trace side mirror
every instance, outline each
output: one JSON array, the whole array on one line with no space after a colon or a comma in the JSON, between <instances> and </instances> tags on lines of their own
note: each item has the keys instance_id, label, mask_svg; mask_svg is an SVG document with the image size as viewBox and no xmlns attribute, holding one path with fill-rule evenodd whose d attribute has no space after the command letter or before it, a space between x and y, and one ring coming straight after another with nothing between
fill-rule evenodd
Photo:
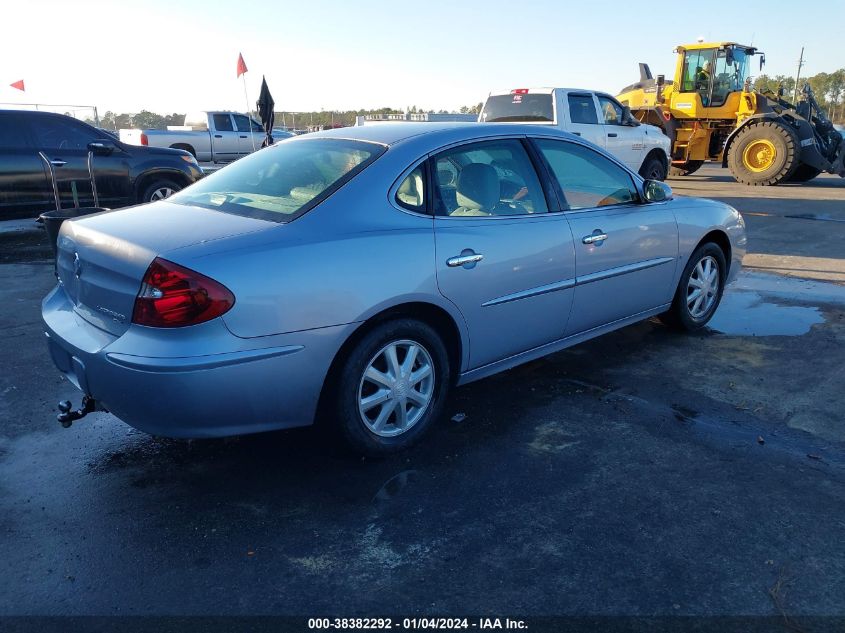
<instances>
[{"instance_id":1,"label":"side mirror","mask_svg":"<svg viewBox=\"0 0 845 633\"><path fill-rule=\"evenodd\" d=\"M114 142L106 139L94 141L87 145L87 149L95 155L98 156L107 156L112 154L116 148Z\"/></svg>"},{"instance_id":2,"label":"side mirror","mask_svg":"<svg viewBox=\"0 0 845 633\"><path fill-rule=\"evenodd\" d=\"M622 114L622 119L621 123L624 125L635 127L640 125L640 122L633 116L629 106L625 105L624 104Z\"/></svg>"},{"instance_id":3,"label":"side mirror","mask_svg":"<svg viewBox=\"0 0 845 633\"><path fill-rule=\"evenodd\" d=\"M644 193L646 201L650 203L664 202L673 198L673 193L671 187L661 181L653 180L646 180L644 184Z\"/></svg>"}]
</instances>

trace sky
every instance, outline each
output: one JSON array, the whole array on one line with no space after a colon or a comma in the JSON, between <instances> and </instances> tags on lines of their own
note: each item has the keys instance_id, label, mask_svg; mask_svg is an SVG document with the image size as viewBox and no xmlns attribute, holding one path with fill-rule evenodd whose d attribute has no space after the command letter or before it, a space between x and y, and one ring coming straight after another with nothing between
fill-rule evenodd
<instances>
[{"instance_id":1,"label":"sky","mask_svg":"<svg viewBox=\"0 0 845 633\"><path fill-rule=\"evenodd\" d=\"M803 75L845 67L845 0L830 0L813 9L806 19L794 1L776 0L641 3L632 1L432 0L344 1L226 0L60 0L10 0L4 3L0 56L0 102L97 105L98 111L137 112L144 108L161 114L213 109L245 110L244 83L235 76L239 51L249 67L245 89L252 109L264 74L279 111L342 110L391 106L450 110L482 101L491 90L516 87L555 86L594 88L615 94L638 78L638 62L648 62L654 73L674 74L675 46L702 38L752 43L766 52L765 73L794 75L801 47L806 46ZM26 93L10 88L9 83L25 79ZM681 13L683 8L693 9L687 18Z\"/></svg>"}]
</instances>

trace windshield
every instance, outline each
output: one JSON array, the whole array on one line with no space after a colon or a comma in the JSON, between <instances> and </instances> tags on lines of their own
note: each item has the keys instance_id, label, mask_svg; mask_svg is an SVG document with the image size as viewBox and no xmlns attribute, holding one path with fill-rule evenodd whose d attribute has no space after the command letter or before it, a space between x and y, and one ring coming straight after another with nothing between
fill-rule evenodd
<instances>
[{"instance_id":1,"label":"windshield","mask_svg":"<svg viewBox=\"0 0 845 633\"><path fill-rule=\"evenodd\" d=\"M293 220L318 204L377 158L386 149L381 145L353 140L317 138L283 142L246 157L208 176L181 192L172 196L168 200L175 203L202 207L240 215L281 222Z\"/></svg>"},{"instance_id":2,"label":"windshield","mask_svg":"<svg viewBox=\"0 0 845 633\"><path fill-rule=\"evenodd\" d=\"M552 95L548 94L517 94L495 95L489 96L484 106L481 118L481 122L554 122L554 115Z\"/></svg>"}]
</instances>

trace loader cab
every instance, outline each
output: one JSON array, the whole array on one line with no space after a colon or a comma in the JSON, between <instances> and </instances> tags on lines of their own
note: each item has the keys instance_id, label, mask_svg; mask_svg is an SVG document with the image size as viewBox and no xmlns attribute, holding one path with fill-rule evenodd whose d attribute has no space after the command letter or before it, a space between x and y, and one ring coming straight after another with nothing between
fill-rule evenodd
<instances>
[{"instance_id":1,"label":"loader cab","mask_svg":"<svg viewBox=\"0 0 845 633\"><path fill-rule=\"evenodd\" d=\"M677 99L673 106L695 118L701 116L697 111L701 108L710 116L714 116L713 108L729 110L734 105L729 103L732 96L741 92L749 76L751 58L758 52L752 47L731 43L701 44L678 48L677 86L678 90Z\"/></svg>"}]
</instances>

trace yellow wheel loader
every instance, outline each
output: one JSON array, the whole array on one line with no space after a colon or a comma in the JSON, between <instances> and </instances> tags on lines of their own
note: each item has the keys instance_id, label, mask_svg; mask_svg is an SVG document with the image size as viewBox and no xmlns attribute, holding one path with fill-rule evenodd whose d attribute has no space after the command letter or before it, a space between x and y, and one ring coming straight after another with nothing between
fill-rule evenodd
<instances>
[{"instance_id":1,"label":"yellow wheel loader","mask_svg":"<svg viewBox=\"0 0 845 633\"><path fill-rule=\"evenodd\" d=\"M750 72L754 57L758 56L761 71L766 57L754 47L731 42L689 44L677 47L677 62L673 81L666 81L663 75L653 77L647 64L640 64L640 81L625 88L616 98L641 122L659 126L672 141L671 176L692 174L707 161L721 161L723 167L728 167L736 181L750 185L775 185L787 181L804 182L823 172L845 176L845 142L816 101L809 86L805 84L798 105L785 101L780 94L752 90Z\"/></svg>"}]
</instances>

